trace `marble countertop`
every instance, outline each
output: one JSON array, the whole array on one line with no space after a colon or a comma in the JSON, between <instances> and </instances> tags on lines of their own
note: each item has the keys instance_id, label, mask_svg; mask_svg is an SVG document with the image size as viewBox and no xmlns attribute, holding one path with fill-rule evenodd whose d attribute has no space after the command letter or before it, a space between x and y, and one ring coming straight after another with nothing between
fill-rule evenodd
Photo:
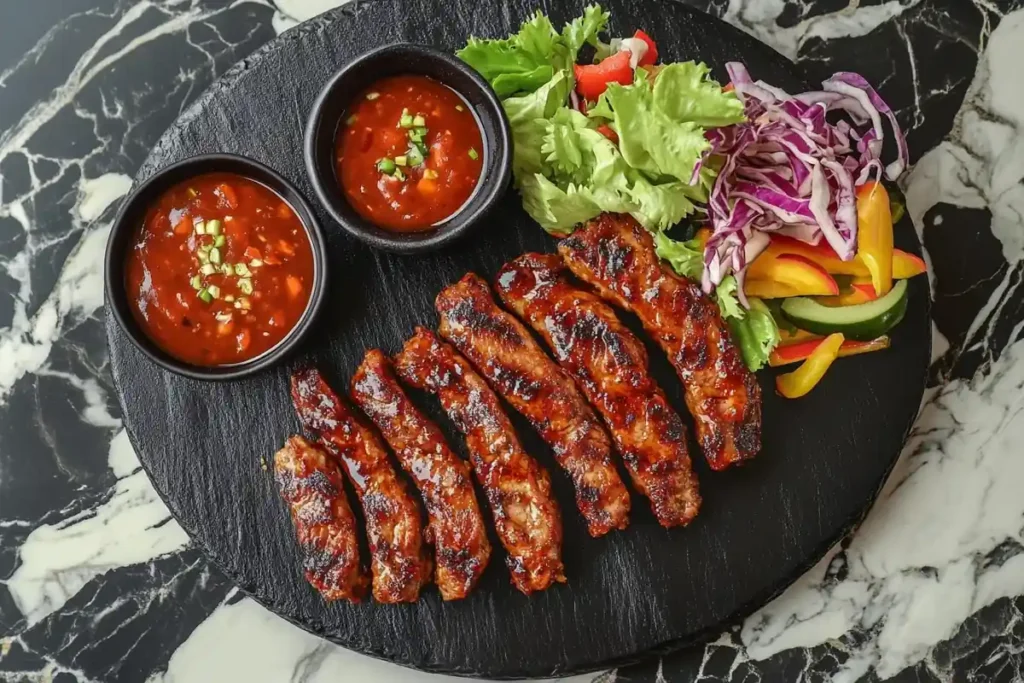
<instances>
[{"instance_id":1,"label":"marble countertop","mask_svg":"<svg viewBox=\"0 0 1024 683\"><path fill-rule=\"evenodd\" d=\"M242 595L192 547L149 483L124 433L109 377L102 319L102 254L114 211L152 144L183 109L228 67L282 31L338 3L334 0L65 0L0 6L0 681L318 682L359 681L410 683L451 680L399 668L327 644L274 616ZM691 0L802 63L817 80L837 70L858 70L879 87L907 131L914 166L903 182L910 214L928 252L933 298L934 360L929 391L914 432L878 501L860 528L775 601L711 643L618 671L573 678L575 682L778 681L1021 681L1024 676L1024 307L1024 0Z\"/></svg>"}]
</instances>

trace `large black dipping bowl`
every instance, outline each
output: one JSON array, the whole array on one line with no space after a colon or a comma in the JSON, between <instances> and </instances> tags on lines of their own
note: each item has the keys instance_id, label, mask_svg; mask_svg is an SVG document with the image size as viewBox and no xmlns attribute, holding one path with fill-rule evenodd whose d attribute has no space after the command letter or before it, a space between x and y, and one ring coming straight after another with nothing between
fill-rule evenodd
<instances>
[{"instance_id":1,"label":"large black dipping bowl","mask_svg":"<svg viewBox=\"0 0 1024 683\"><path fill-rule=\"evenodd\" d=\"M422 45L399 43L385 46L367 53L343 66L325 85L312 108L305 131L305 163L312 186L327 212L349 233L373 247L399 253L413 253L436 249L453 241L476 225L507 190L511 176L512 145L509 123L499 99L480 75L456 57ZM383 78L404 74L423 75L447 85L466 101L480 126L484 147L484 164L476 190L463 207L452 216L427 231L399 233L382 229L357 213L346 199L335 170L336 139L339 125L344 118L353 98Z\"/></svg>"},{"instance_id":2,"label":"large black dipping bowl","mask_svg":"<svg viewBox=\"0 0 1024 683\"><path fill-rule=\"evenodd\" d=\"M132 342L152 362L165 369L186 377L203 380L232 380L251 375L279 362L299 345L311 328L322 306L327 288L327 262L325 242L315 213L299 191L281 175L264 165L246 157L230 154L209 154L184 159L162 169L134 189L122 205L108 239L105 257L105 296L113 317ZM125 284L125 268L128 252L147 212L166 190L191 178L206 174L223 172L240 175L260 183L271 190L291 206L304 228L312 249L314 272L311 294L305 310L290 332L276 345L264 353L242 363L212 366L198 366L181 361L162 349L149 339L132 314Z\"/></svg>"}]
</instances>

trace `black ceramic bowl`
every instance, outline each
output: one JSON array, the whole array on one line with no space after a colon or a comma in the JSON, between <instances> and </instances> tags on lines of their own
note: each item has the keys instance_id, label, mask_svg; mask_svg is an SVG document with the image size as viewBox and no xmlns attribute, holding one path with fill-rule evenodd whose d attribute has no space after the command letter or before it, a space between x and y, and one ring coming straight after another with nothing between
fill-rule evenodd
<instances>
[{"instance_id":1,"label":"black ceramic bowl","mask_svg":"<svg viewBox=\"0 0 1024 683\"><path fill-rule=\"evenodd\" d=\"M109 236L105 256L105 294L110 310L120 326L135 345L156 364L180 375L203 380L229 380L253 374L278 362L299 344L311 327L322 306L327 286L327 262L324 238L319 224L311 207L294 186L273 170L251 159L230 154L213 154L189 158L166 167L136 187L122 205ZM273 191L292 207L305 229L311 245L314 265L314 280L306 309L290 332L276 345L261 355L241 363L208 367L193 365L177 359L161 349L148 338L131 312L125 286L125 263L128 250L149 209L167 189L190 178L205 174L220 172L236 174L255 180Z\"/></svg>"},{"instance_id":2,"label":"black ceramic bowl","mask_svg":"<svg viewBox=\"0 0 1024 683\"><path fill-rule=\"evenodd\" d=\"M455 57L426 46L411 44L393 44L371 51L342 67L326 84L313 106L305 131L305 164L312 184L321 202L334 219L349 233L373 247L399 253L412 253L430 250L449 243L476 225L507 189L511 178L512 143L509 123L499 99L487 83L477 72ZM466 101L480 126L484 145L484 163L480 179L472 196L457 213L430 229L422 232L400 233L382 229L357 213L346 199L335 170L336 138L339 126L353 98L384 77L406 74L423 75L447 85Z\"/></svg>"}]
</instances>

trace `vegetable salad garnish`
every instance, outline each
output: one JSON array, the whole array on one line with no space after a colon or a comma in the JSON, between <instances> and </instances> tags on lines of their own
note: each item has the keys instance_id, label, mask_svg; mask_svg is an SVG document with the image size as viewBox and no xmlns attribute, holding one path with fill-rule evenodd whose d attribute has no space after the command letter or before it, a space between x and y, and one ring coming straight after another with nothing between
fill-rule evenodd
<instances>
[{"instance_id":1,"label":"vegetable salad garnish","mask_svg":"<svg viewBox=\"0 0 1024 683\"><path fill-rule=\"evenodd\" d=\"M660 64L657 42L641 29L628 38L601 40L610 15L595 4L559 32L539 11L517 33L501 41L472 38L457 55L487 78L503 101L513 131L515 183L527 212L548 232L563 236L602 212L629 213L653 234L658 255L680 274L696 280L716 299L749 368L814 361L818 370L802 372L798 390L780 379L779 390L785 396L805 395L818 382L833 359L888 348L888 332L901 320L906 308L906 286L899 281L925 271L923 260L893 248L893 206L881 179L896 180L908 165L907 145L892 110L860 75L842 72L824 82L821 90L793 95L752 77L740 62L726 65L731 82L725 88L711 78L708 66L691 61ZM884 118L896 143L895 160L883 166ZM692 239L679 239L668 234L687 217Z\"/></svg>"}]
</instances>

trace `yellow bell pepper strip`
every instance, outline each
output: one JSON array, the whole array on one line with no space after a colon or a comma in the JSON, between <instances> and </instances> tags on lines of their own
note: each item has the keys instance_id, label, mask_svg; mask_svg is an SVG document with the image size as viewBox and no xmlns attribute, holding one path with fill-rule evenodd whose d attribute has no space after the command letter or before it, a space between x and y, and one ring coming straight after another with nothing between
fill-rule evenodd
<instances>
[{"instance_id":1,"label":"yellow bell pepper strip","mask_svg":"<svg viewBox=\"0 0 1024 683\"><path fill-rule=\"evenodd\" d=\"M791 296L834 296L840 293L838 285L832 276L817 264L802 256L790 254L786 254L764 261L759 257L749 265L744 290L747 295L762 298L779 298Z\"/></svg>"},{"instance_id":2,"label":"yellow bell pepper strip","mask_svg":"<svg viewBox=\"0 0 1024 683\"><path fill-rule=\"evenodd\" d=\"M781 344L775 348L769 357L769 366L776 367L788 365L806 360L821 343L823 339L817 338L789 344ZM889 348L890 344L890 338L884 335L872 341L865 341L845 340L840 347L837 356L844 357L862 354Z\"/></svg>"},{"instance_id":3,"label":"yellow bell pepper strip","mask_svg":"<svg viewBox=\"0 0 1024 683\"><path fill-rule=\"evenodd\" d=\"M845 339L842 333L834 333L827 337L817 345L800 367L789 373L781 375L776 378L776 388L781 395L787 398L794 399L802 397L809 393L820 381L836 358Z\"/></svg>"},{"instance_id":4,"label":"yellow bell pepper strip","mask_svg":"<svg viewBox=\"0 0 1024 683\"><path fill-rule=\"evenodd\" d=\"M867 268L876 294L882 296L889 292L892 287L893 275L893 227L889 197L887 192L880 182L873 181L864 184L857 189L857 211L858 215L857 228L857 254L855 258Z\"/></svg>"}]
</instances>

